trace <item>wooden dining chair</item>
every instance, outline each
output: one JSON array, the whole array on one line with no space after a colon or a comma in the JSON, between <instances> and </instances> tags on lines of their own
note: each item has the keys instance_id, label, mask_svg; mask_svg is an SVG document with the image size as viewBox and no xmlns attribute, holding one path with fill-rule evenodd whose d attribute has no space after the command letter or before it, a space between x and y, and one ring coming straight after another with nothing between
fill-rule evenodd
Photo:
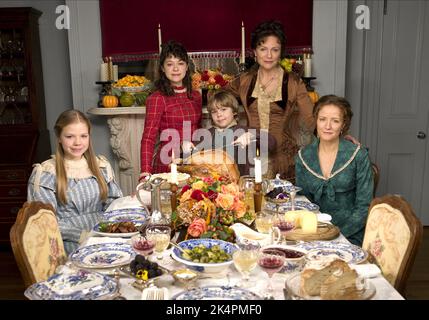
<instances>
[{"instance_id":1,"label":"wooden dining chair","mask_svg":"<svg viewBox=\"0 0 429 320\"><path fill-rule=\"evenodd\" d=\"M371 163L371 167L372 167L374 183L373 190L373 197L376 197L376 193L379 182L380 176L380 171L378 165L374 163Z\"/></svg>"},{"instance_id":2,"label":"wooden dining chair","mask_svg":"<svg viewBox=\"0 0 429 320\"><path fill-rule=\"evenodd\" d=\"M405 297L407 280L411 271L418 249L422 240L423 232L422 224L414 213L412 208L406 200L398 195L384 195L386 196L374 198L370 205L362 248L368 252L369 256L369 261L377 264L380 268L384 276L392 285L397 291Z\"/></svg>"},{"instance_id":3,"label":"wooden dining chair","mask_svg":"<svg viewBox=\"0 0 429 320\"><path fill-rule=\"evenodd\" d=\"M66 262L66 255L56 216L52 206L38 201L24 203L18 214L16 220L10 231L10 239L15 259L26 287L30 286L31 284L45 280L55 272L56 268Z\"/></svg>"}]
</instances>

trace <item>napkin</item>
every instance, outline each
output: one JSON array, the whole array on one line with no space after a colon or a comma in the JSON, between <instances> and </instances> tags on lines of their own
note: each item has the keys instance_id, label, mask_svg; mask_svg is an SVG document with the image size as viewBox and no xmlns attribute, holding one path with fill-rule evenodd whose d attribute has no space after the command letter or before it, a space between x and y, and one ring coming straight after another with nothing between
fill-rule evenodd
<instances>
[{"instance_id":1,"label":"napkin","mask_svg":"<svg viewBox=\"0 0 429 320\"><path fill-rule=\"evenodd\" d=\"M138 208L143 206L141 204L135 195L133 196L127 196L116 199L112 202L106 210L106 212L109 211L123 209L134 208ZM150 206L151 202L151 192L146 191L144 190L140 190L139 192L142 200L146 206Z\"/></svg>"},{"instance_id":2,"label":"napkin","mask_svg":"<svg viewBox=\"0 0 429 320\"><path fill-rule=\"evenodd\" d=\"M114 242L121 243L130 242L130 239L123 238L103 237L90 237L85 244L85 246L102 243L116 243Z\"/></svg>"},{"instance_id":3,"label":"napkin","mask_svg":"<svg viewBox=\"0 0 429 320\"><path fill-rule=\"evenodd\" d=\"M373 278L378 276L381 275L381 271L380 269L377 265L373 264L360 264L356 265L350 265L351 268L355 270L358 274L360 276L366 278Z\"/></svg>"}]
</instances>

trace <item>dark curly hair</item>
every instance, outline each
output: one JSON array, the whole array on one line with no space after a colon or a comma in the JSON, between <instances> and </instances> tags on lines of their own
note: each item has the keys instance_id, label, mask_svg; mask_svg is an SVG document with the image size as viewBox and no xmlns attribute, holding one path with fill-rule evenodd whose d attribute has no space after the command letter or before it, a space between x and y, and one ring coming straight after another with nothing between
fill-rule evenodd
<instances>
[{"instance_id":1,"label":"dark curly hair","mask_svg":"<svg viewBox=\"0 0 429 320\"><path fill-rule=\"evenodd\" d=\"M188 68L186 72L185 76L183 80L183 84L187 90L187 94L190 99L192 99L192 89L191 68L192 68L189 57L187 51L184 46L180 43L175 41L169 41L166 43L162 44L162 48L158 67L159 79L155 81L155 87L163 94L167 96L174 96L174 90L171 85L170 80L166 76L163 70L163 65L166 59L170 57L174 57L179 59L183 61L187 64Z\"/></svg>"},{"instance_id":2,"label":"dark curly hair","mask_svg":"<svg viewBox=\"0 0 429 320\"><path fill-rule=\"evenodd\" d=\"M285 50L286 42L286 37L282 23L276 20L268 20L270 21L265 21L256 26L256 27L251 34L251 47L254 51L257 47L259 45L265 41L266 37L270 36L274 36L278 38L280 42L281 46L281 52L280 59L284 58L286 54Z\"/></svg>"},{"instance_id":3,"label":"dark curly hair","mask_svg":"<svg viewBox=\"0 0 429 320\"><path fill-rule=\"evenodd\" d=\"M342 130L342 136L347 134L350 127L353 114L350 103L344 98L334 95L325 95L320 98L315 105L313 111L313 115L316 120L319 113L323 106L330 105L334 105L341 109L343 116L344 126Z\"/></svg>"}]
</instances>

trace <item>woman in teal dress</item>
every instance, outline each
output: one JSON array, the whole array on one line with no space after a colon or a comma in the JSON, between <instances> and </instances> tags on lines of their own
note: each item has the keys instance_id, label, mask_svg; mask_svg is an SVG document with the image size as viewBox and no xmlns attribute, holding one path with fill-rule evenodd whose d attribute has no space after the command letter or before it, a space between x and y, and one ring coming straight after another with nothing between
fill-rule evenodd
<instances>
[{"instance_id":1,"label":"woman in teal dress","mask_svg":"<svg viewBox=\"0 0 429 320\"><path fill-rule=\"evenodd\" d=\"M321 212L332 214L332 223L340 228L342 234L352 243L361 246L369 207L372 198L373 188L373 177L368 153L366 149L343 138L350 126L352 115L351 107L346 99L332 95L322 96L315 106L313 114L316 120L317 138L312 143L301 149L295 159L296 167L296 185L303 189L301 193L311 201L319 205Z\"/></svg>"}]
</instances>

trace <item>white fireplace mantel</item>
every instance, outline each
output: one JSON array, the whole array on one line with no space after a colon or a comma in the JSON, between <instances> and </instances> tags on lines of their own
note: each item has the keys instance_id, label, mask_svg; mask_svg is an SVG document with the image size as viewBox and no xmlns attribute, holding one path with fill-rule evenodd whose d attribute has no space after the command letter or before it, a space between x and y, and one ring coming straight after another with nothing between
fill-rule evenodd
<instances>
[{"instance_id":1,"label":"white fireplace mantel","mask_svg":"<svg viewBox=\"0 0 429 320\"><path fill-rule=\"evenodd\" d=\"M138 181L140 173L140 148L142 135L144 128L146 109L145 107L130 107L108 108L96 108L88 109L87 113L98 116L107 116L107 123L109 127L111 136L110 142L113 152L116 156L114 167L115 167L118 181L124 195L128 195L135 191ZM203 127L209 127L208 113L205 107L203 110Z\"/></svg>"}]
</instances>

